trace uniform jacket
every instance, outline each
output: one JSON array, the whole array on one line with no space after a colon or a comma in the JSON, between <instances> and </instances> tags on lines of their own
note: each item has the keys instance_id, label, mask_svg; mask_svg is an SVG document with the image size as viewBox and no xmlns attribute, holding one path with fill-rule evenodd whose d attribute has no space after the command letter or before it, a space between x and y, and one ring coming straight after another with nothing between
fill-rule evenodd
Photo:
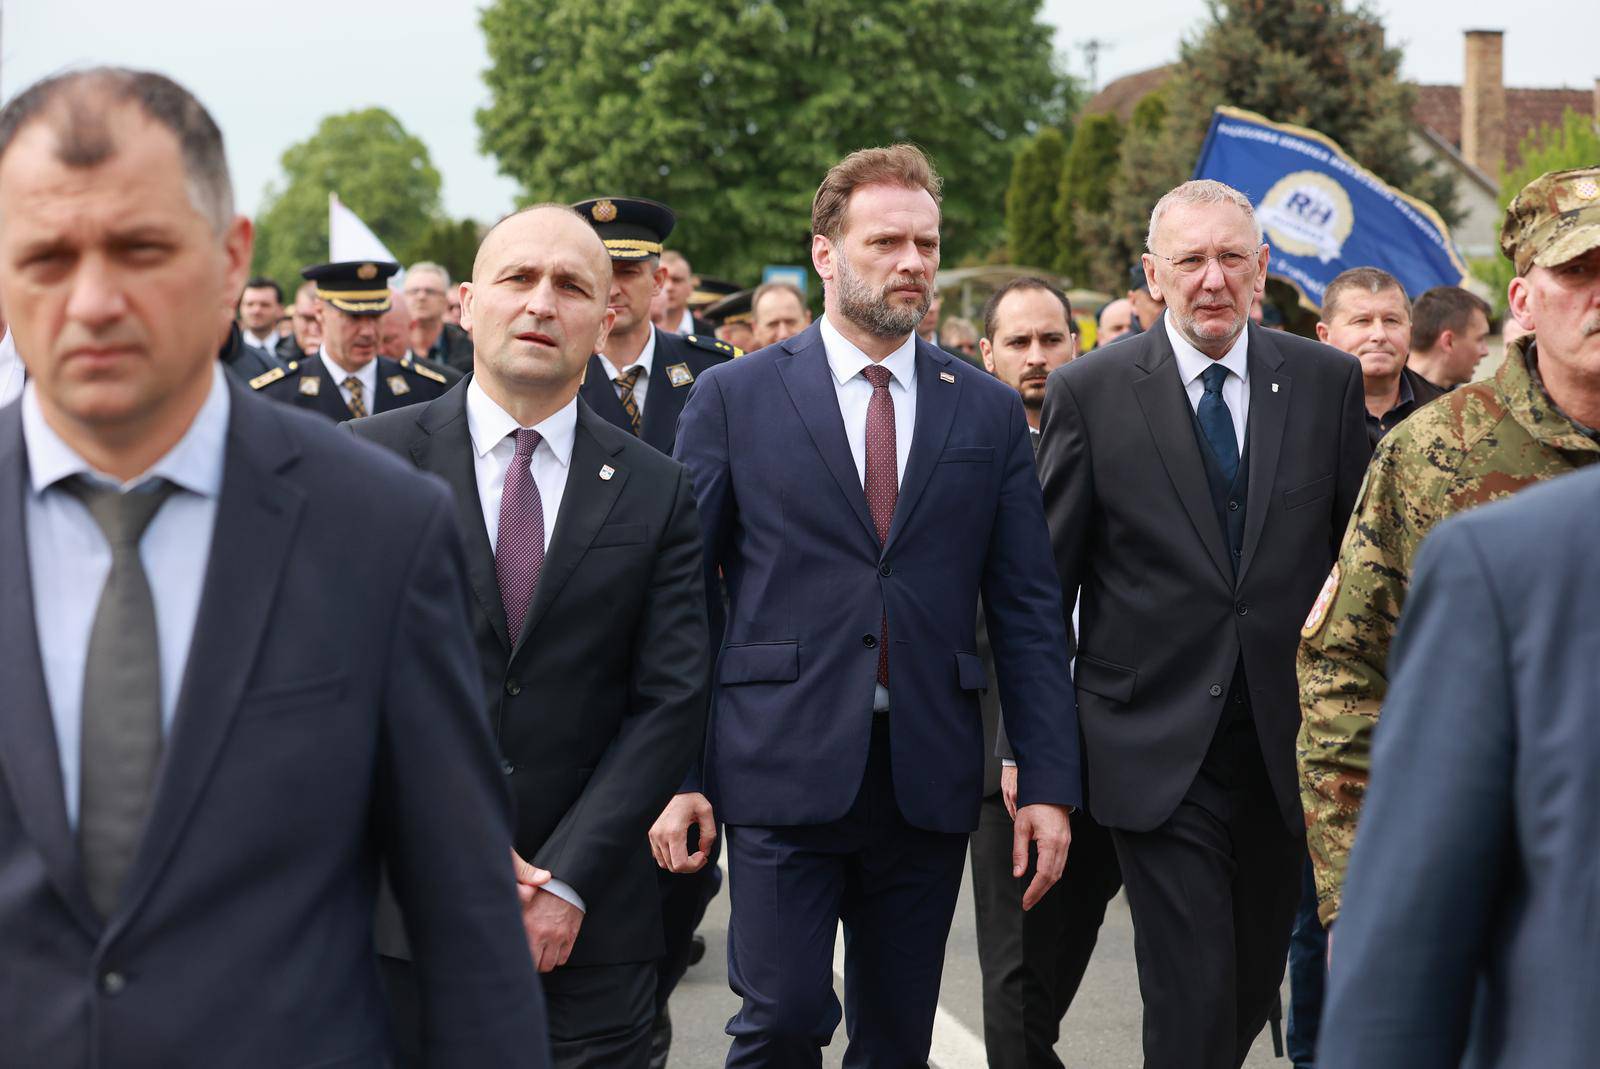
<instances>
[{"instance_id":1,"label":"uniform jacket","mask_svg":"<svg viewBox=\"0 0 1600 1069\"><path fill-rule=\"evenodd\" d=\"M1335 554L1369 458L1360 363L1332 347L1252 325L1248 329L1248 430L1240 470L1248 469L1236 560L1207 481L1195 417L1165 329L1154 329L1083 356L1049 375L1043 413L1039 462L1064 603L1081 591L1075 677L1094 819L1110 827L1146 832L1166 820L1189 789L1211 742L1242 657L1258 739L1283 819L1294 830L1302 826L1292 753L1299 716L1293 668L1298 629Z\"/></svg>"},{"instance_id":2,"label":"uniform jacket","mask_svg":"<svg viewBox=\"0 0 1600 1069\"><path fill-rule=\"evenodd\" d=\"M1595 924L1597 845L1600 839L1600 733L1597 729L1595 659L1600 573L1590 533L1600 512L1600 470L1567 476L1444 522L1421 544L1412 589L1393 646L1393 676L1374 750L1372 777L1333 947L1329 994L1317 1057L1317 1069L1575 1069L1595 1064L1600 1034L1593 998L1600 983L1600 931Z\"/></svg>"},{"instance_id":3,"label":"uniform jacket","mask_svg":"<svg viewBox=\"0 0 1600 1069\"><path fill-rule=\"evenodd\" d=\"M337 422L349 420L352 416L334 379L319 355L313 354L310 359L268 372L249 381L250 387L270 399L319 413ZM368 414L378 414L440 397L458 379L429 367L419 365L409 357L401 361L378 355L375 394L367 403Z\"/></svg>"},{"instance_id":4,"label":"uniform jacket","mask_svg":"<svg viewBox=\"0 0 1600 1069\"><path fill-rule=\"evenodd\" d=\"M680 413L697 377L710 368L739 355L740 350L709 335L680 335L657 330L650 384L644 409L640 438L663 453L672 455ZM579 395L603 419L631 434L631 424L599 357L591 356Z\"/></svg>"},{"instance_id":5,"label":"uniform jacket","mask_svg":"<svg viewBox=\"0 0 1600 1069\"><path fill-rule=\"evenodd\" d=\"M240 328L236 322L230 325L230 332L218 354L218 358L226 370L240 381L246 383L281 366L276 356L245 342Z\"/></svg>"},{"instance_id":6,"label":"uniform jacket","mask_svg":"<svg viewBox=\"0 0 1600 1069\"><path fill-rule=\"evenodd\" d=\"M1297 745L1310 851L1315 864L1321 916L1329 924L1338 914L1341 884L1367 781L1372 731L1387 690L1387 661L1395 623L1405 603L1414 554L1424 537L1445 517L1600 460L1600 444L1580 431L1551 401L1529 370L1537 347L1530 338L1517 340L1493 379L1459 388L1409 418L1386 437L1374 455L1363 493L1316 612L1307 620L1296 660L1303 722Z\"/></svg>"},{"instance_id":7,"label":"uniform jacket","mask_svg":"<svg viewBox=\"0 0 1600 1069\"><path fill-rule=\"evenodd\" d=\"M427 354L420 354L437 364L442 364L454 369L459 376L473 371L474 347L470 335L462 328L446 321L443 325L440 335Z\"/></svg>"},{"instance_id":8,"label":"uniform jacket","mask_svg":"<svg viewBox=\"0 0 1600 1069\"><path fill-rule=\"evenodd\" d=\"M708 653L699 525L687 475L682 466L598 418L581 400L567 486L523 636L514 644L508 636L493 556L477 491L464 381L435 402L349 424L351 430L443 478L455 492L454 513L466 547L481 700L496 730L506 778L517 800L516 848L523 856L570 885L584 900L587 912L569 963L574 966L652 960L664 950L656 871L646 832L687 772L704 727ZM380 932L386 953L405 953L392 932Z\"/></svg>"},{"instance_id":9,"label":"uniform jacket","mask_svg":"<svg viewBox=\"0 0 1600 1069\"><path fill-rule=\"evenodd\" d=\"M701 373L680 421L677 454L690 468L706 532L708 581L713 590L720 567L730 596L725 628L712 628L720 644L703 783L727 823L766 825L821 824L843 817L856 796L866 765L882 617L887 613L892 767L897 799L908 822L931 831L966 832L977 826L985 752L977 695L988 685L973 630L981 591L1012 748L1020 765L1021 803L1079 804L1080 774L1059 590L1050 571L1038 480L1020 397L1010 388L918 339L915 426L889 537L881 547L850 450L818 322L791 339Z\"/></svg>"},{"instance_id":10,"label":"uniform jacket","mask_svg":"<svg viewBox=\"0 0 1600 1069\"><path fill-rule=\"evenodd\" d=\"M234 383L213 542L186 673L142 845L118 911L103 920L88 900L67 815L34 618L27 559L23 510L27 465L16 403L0 411L0 545L0 676L7 692L0 721L0 1065L32 1067L383 1067L389 1059L387 1012L375 965L372 918L380 864L387 864L411 925L434 967L422 977L432 1066L548 1065L543 1012L508 867L511 809L476 689L463 558L448 490L373 448L337 438L326 422L266 402Z\"/></svg>"}]
</instances>

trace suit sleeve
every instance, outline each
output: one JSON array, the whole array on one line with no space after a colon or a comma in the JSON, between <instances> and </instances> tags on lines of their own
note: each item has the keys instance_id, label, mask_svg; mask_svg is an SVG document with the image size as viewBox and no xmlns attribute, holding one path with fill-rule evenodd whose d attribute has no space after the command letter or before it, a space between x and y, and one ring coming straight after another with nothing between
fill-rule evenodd
<instances>
[{"instance_id":1,"label":"suit sleeve","mask_svg":"<svg viewBox=\"0 0 1600 1069\"><path fill-rule=\"evenodd\" d=\"M578 798L541 847L533 863L553 872L587 900L646 849L646 835L653 821L683 780L703 738L707 701L707 639L701 532L687 473L680 469L670 508L656 551L654 569L643 609L630 642L635 653L627 710L619 729Z\"/></svg>"},{"instance_id":2,"label":"suit sleeve","mask_svg":"<svg viewBox=\"0 0 1600 1069\"><path fill-rule=\"evenodd\" d=\"M1009 405L1009 446L1004 457L998 505L982 577L982 596L998 679L1004 735L1018 762L1018 806L1039 803L1078 806L1083 801L1075 698L1068 666L1066 628L1060 589L1052 570L1050 542L1032 446L1019 395Z\"/></svg>"},{"instance_id":3,"label":"suit sleeve","mask_svg":"<svg viewBox=\"0 0 1600 1069\"><path fill-rule=\"evenodd\" d=\"M1334 505L1329 533L1330 558L1337 559L1348 521L1356 505L1361 486L1371 457L1371 443L1367 432L1364 388L1359 362L1353 362L1346 382L1341 413L1339 450Z\"/></svg>"},{"instance_id":4,"label":"suit sleeve","mask_svg":"<svg viewBox=\"0 0 1600 1069\"><path fill-rule=\"evenodd\" d=\"M1343 913L1334 933L1329 1000L1317 1062L1319 1069L1391 1065L1425 1069L1457 1065L1469 1033L1480 965L1487 951L1487 931L1511 863L1512 768L1516 749L1509 630L1489 568L1471 527L1452 524L1436 532L1419 552L1415 582L1394 647L1394 677L1375 749L1373 780L1351 862Z\"/></svg>"},{"instance_id":5,"label":"suit sleeve","mask_svg":"<svg viewBox=\"0 0 1600 1069\"><path fill-rule=\"evenodd\" d=\"M707 687L723 642L726 620L722 597L722 570L737 511L732 488L726 409L720 381L713 368L698 378L680 414L673 456L687 468L703 535L703 596L708 624ZM704 790L701 764L704 740L680 789L684 792Z\"/></svg>"},{"instance_id":6,"label":"suit sleeve","mask_svg":"<svg viewBox=\"0 0 1600 1069\"><path fill-rule=\"evenodd\" d=\"M1046 393L1041 415L1041 433L1038 463L1053 556L1060 583L1060 599L1067 613L1076 602L1085 568L1090 538L1094 486L1088 439L1079 408L1069 385L1058 372L1048 377Z\"/></svg>"},{"instance_id":7,"label":"suit sleeve","mask_svg":"<svg viewBox=\"0 0 1600 1069\"><path fill-rule=\"evenodd\" d=\"M380 746L380 782L374 810L392 886L403 913L420 982L424 1049L429 1066L524 1066L542 1069L550 1064L542 998L522 928L511 865L512 807L483 705L469 613L465 562L447 490L428 482L433 501L416 539L390 635Z\"/></svg>"}]
</instances>

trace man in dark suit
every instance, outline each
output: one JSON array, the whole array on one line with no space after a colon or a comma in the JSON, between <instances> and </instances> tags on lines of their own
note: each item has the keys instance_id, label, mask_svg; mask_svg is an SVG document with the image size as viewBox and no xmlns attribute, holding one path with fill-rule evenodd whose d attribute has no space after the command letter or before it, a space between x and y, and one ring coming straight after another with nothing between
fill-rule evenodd
<instances>
[{"instance_id":1,"label":"man in dark suit","mask_svg":"<svg viewBox=\"0 0 1600 1069\"><path fill-rule=\"evenodd\" d=\"M259 400L217 367L217 329L250 263L251 223L234 215L220 133L196 99L161 75L98 68L55 77L22 92L0 114L0 293L33 372L24 397L0 418L0 675L7 693L0 744L0 1064L75 1069L151 1066L387 1066L390 1048L371 925L380 865L387 868L409 927L432 966L422 990L430 1065L549 1065L537 982L518 923L508 800L475 690L464 567L448 491L372 448L337 440L327 423Z\"/></svg>"},{"instance_id":2,"label":"man in dark suit","mask_svg":"<svg viewBox=\"0 0 1600 1069\"><path fill-rule=\"evenodd\" d=\"M270 399L319 413L339 423L437 398L461 376L453 370L424 366L411 359L394 360L379 353L379 321L392 305L388 280L400 267L394 262L349 261L309 266L301 273L317 286L316 305L321 334L321 348L311 357L251 378L248 385Z\"/></svg>"},{"instance_id":3,"label":"man in dark suit","mask_svg":"<svg viewBox=\"0 0 1600 1069\"><path fill-rule=\"evenodd\" d=\"M681 465L598 418L576 395L584 367L614 316L606 305L610 264L600 240L581 217L565 206L543 205L504 219L483 241L471 282L463 287L463 318L476 338L474 375L432 403L350 424L352 432L394 450L452 486L476 599L473 615L485 699L498 733L504 772L517 798L516 850L551 878L526 904L528 939L544 979L557 1066L642 1067L647 1060L662 926L647 830L687 772L702 736L709 674L700 533L689 478ZM403 1033L417 1028L406 1011L416 976L428 977L433 963L419 951L413 971L391 929L382 945Z\"/></svg>"},{"instance_id":4,"label":"man in dark suit","mask_svg":"<svg viewBox=\"0 0 1600 1069\"><path fill-rule=\"evenodd\" d=\"M690 821L706 831L713 801L726 826L731 887L730 984L744 1002L730 1026L729 1066L815 1066L840 1017L830 972L837 925L845 923L849 1065L904 1066L927 1060L945 945L970 832L976 826L984 768L978 694L988 685L973 630L981 590L1020 782L1012 874L1022 876L1032 842L1039 860L1023 904L1031 907L1061 873L1080 777L1063 619L1022 403L1013 389L913 336L930 300L939 247L938 179L919 150L903 145L854 153L830 170L813 202L813 263L825 284L825 316L799 336L703 373L680 422L677 455L690 467L706 532L708 586L724 574L730 599L725 627L712 629L721 647L700 792L680 795L671 861L678 864Z\"/></svg>"},{"instance_id":5,"label":"man in dark suit","mask_svg":"<svg viewBox=\"0 0 1600 1069\"><path fill-rule=\"evenodd\" d=\"M656 329L649 318L650 299L666 284L667 268L661 263L662 243L675 226L675 217L667 206L644 198L610 197L581 201L573 207L591 222L604 241L612 262L612 280L608 303L617 318L603 349L590 357L579 394L599 416L669 455L673 452L679 416L696 378L709 368L741 354L739 349L708 334L679 335Z\"/></svg>"},{"instance_id":6,"label":"man in dark suit","mask_svg":"<svg viewBox=\"0 0 1600 1069\"><path fill-rule=\"evenodd\" d=\"M1248 200L1224 184L1202 181L1183 184L1157 202L1144 261L1151 292L1168 310L1144 332L1052 373L1046 390L1039 461L1064 601L1081 596L1075 678L1094 817L1111 830L1135 925L1147 1064L1232 1069L1241 1063L1275 1002L1300 885L1304 835L1292 751L1299 720L1294 665L1297 631L1335 554L1368 457L1360 364L1333 348L1247 325L1249 309L1264 283L1268 252Z\"/></svg>"},{"instance_id":7,"label":"man in dark suit","mask_svg":"<svg viewBox=\"0 0 1600 1069\"><path fill-rule=\"evenodd\" d=\"M1594 1064L1600 1022L1589 1009L1600 972L1600 944L1593 921L1595 840L1600 831L1600 742L1595 733L1593 607L1600 598L1600 576L1591 541L1574 533L1591 529L1600 503L1600 472L1572 474L1445 521L1424 540L1390 660L1393 671L1334 941L1325 1026L1316 1064L1334 1069L1507 1069Z\"/></svg>"},{"instance_id":8,"label":"man in dark suit","mask_svg":"<svg viewBox=\"0 0 1600 1069\"><path fill-rule=\"evenodd\" d=\"M984 799L970 847L983 995L984 1042L990 1069L1061 1069L1054 1051L1061 1024L1088 966L1107 904L1121 884L1109 833L1082 808L1071 814L1072 858L1057 886L1029 911L1021 907L1026 883L1013 876L1011 855L1017 780L1015 761L1003 760L995 751L1006 750L998 692L991 687L981 698L986 751ZM1070 302L1057 288L1042 279L1022 277L998 288L985 304L979 350L986 369L1020 394L1035 449L1039 442L1038 426L1048 373L1078 356ZM982 613L978 618L978 651L990 673L995 660Z\"/></svg>"}]
</instances>

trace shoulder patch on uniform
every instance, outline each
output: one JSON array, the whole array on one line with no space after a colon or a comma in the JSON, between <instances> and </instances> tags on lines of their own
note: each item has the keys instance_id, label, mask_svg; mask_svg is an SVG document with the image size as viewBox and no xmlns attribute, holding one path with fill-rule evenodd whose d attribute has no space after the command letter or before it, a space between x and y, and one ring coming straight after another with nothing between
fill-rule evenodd
<instances>
[{"instance_id":1,"label":"shoulder patch on uniform","mask_svg":"<svg viewBox=\"0 0 1600 1069\"><path fill-rule=\"evenodd\" d=\"M260 389L285 377L287 372L282 366L274 368L251 379L248 384L253 389Z\"/></svg>"},{"instance_id":2,"label":"shoulder patch on uniform","mask_svg":"<svg viewBox=\"0 0 1600 1069\"><path fill-rule=\"evenodd\" d=\"M387 376L386 381L392 393L397 396L402 396L410 393L410 387L403 375L399 374Z\"/></svg>"},{"instance_id":3,"label":"shoulder patch on uniform","mask_svg":"<svg viewBox=\"0 0 1600 1069\"><path fill-rule=\"evenodd\" d=\"M685 363L669 365L666 369L670 383L674 387L680 387L691 384L694 380L694 374Z\"/></svg>"},{"instance_id":4,"label":"shoulder patch on uniform","mask_svg":"<svg viewBox=\"0 0 1600 1069\"><path fill-rule=\"evenodd\" d=\"M300 377L298 389L300 394L314 397L320 394L321 378L310 374Z\"/></svg>"},{"instance_id":5,"label":"shoulder patch on uniform","mask_svg":"<svg viewBox=\"0 0 1600 1069\"><path fill-rule=\"evenodd\" d=\"M729 343L716 338L693 334L684 336L684 340L697 348L726 357L737 357L743 355L743 350Z\"/></svg>"},{"instance_id":6,"label":"shoulder patch on uniform","mask_svg":"<svg viewBox=\"0 0 1600 1069\"><path fill-rule=\"evenodd\" d=\"M1316 599L1301 631L1302 638L1311 638L1320 630L1337 595L1341 575L1339 564L1335 563Z\"/></svg>"},{"instance_id":7,"label":"shoulder patch on uniform","mask_svg":"<svg viewBox=\"0 0 1600 1069\"><path fill-rule=\"evenodd\" d=\"M449 381L445 376L434 370L416 363L413 363L408 366L408 370L426 379L442 384L448 385Z\"/></svg>"}]
</instances>

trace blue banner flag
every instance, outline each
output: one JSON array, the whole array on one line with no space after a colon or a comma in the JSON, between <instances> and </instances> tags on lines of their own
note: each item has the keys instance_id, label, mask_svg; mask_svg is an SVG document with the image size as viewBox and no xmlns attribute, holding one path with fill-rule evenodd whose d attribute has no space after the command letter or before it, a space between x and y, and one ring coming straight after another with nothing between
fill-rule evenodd
<instances>
[{"instance_id":1,"label":"blue banner flag","mask_svg":"<svg viewBox=\"0 0 1600 1069\"><path fill-rule=\"evenodd\" d=\"M1193 176L1221 181L1243 192L1253 205L1271 249L1269 273L1294 285L1306 302L1319 308L1327 284L1343 270L1359 266L1379 267L1397 277L1411 298L1436 285L1460 285L1469 273L1443 221L1429 205L1390 186L1352 160L1333 140L1311 129L1272 122L1255 113L1230 107L1217 107Z\"/></svg>"}]
</instances>

